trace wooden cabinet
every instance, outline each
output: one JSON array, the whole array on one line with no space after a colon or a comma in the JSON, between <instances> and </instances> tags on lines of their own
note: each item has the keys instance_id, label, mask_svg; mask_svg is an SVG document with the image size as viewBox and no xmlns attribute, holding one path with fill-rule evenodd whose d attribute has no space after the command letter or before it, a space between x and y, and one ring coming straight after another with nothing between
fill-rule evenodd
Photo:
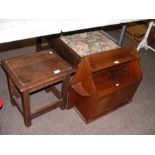
<instances>
[{"instance_id":1,"label":"wooden cabinet","mask_svg":"<svg viewBox=\"0 0 155 155\"><path fill-rule=\"evenodd\" d=\"M86 123L90 122L106 113L110 112L119 107L129 102L132 98L141 80L142 76L139 59L138 53L136 52L136 48L132 47L125 48L121 48L109 51L99 53L86 56L82 59L75 74L72 79L71 83L71 87L69 91L68 102L68 108L75 107L78 112L83 119Z\"/></svg>"}]
</instances>

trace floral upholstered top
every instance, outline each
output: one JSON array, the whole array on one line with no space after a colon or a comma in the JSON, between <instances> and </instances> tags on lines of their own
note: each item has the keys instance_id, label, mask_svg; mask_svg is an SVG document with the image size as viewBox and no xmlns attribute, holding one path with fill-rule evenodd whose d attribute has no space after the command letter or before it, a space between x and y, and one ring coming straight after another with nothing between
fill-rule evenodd
<instances>
[{"instance_id":1,"label":"floral upholstered top","mask_svg":"<svg viewBox=\"0 0 155 155\"><path fill-rule=\"evenodd\" d=\"M62 36L59 38L72 49L80 56L82 57L88 55L97 53L114 49L119 48L119 46L111 40L102 34L98 31L94 31L92 32L88 32L77 34Z\"/></svg>"}]
</instances>

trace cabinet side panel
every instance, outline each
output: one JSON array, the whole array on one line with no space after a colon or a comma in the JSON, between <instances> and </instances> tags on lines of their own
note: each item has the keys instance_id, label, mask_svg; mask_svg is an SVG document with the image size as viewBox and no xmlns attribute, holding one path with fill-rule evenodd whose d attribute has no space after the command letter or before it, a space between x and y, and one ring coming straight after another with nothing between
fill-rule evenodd
<instances>
[{"instance_id":1,"label":"cabinet side panel","mask_svg":"<svg viewBox=\"0 0 155 155\"><path fill-rule=\"evenodd\" d=\"M75 106L78 110L85 118L86 119L90 117L88 116L92 114L91 113L92 109L91 111L92 105L91 107L92 102L94 99L96 95L96 88L95 88L93 80L92 75L91 69L89 65L89 60L87 58L83 58L83 59L80 64L79 63L78 69L73 78L71 82L70 91L69 89L68 104L68 108L71 108ZM89 96L82 96L76 92L73 88L74 85L80 83L84 90L86 90L88 92Z\"/></svg>"}]
</instances>

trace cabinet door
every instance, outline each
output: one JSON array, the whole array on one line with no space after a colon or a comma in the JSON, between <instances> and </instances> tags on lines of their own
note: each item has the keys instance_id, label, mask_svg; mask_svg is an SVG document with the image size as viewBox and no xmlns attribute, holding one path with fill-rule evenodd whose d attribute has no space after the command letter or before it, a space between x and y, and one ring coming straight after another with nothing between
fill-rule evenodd
<instances>
[{"instance_id":1,"label":"cabinet door","mask_svg":"<svg viewBox=\"0 0 155 155\"><path fill-rule=\"evenodd\" d=\"M117 96L117 98L114 104L112 104L112 108L116 107L131 100L137 88L139 83L135 83L135 84L130 85L118 91Z\"/></svg>"},{"instance_id":2,"label":"cabinet door","mask_svg":"<svg viewBox=\"0 0 155 155\"><path fill-rule=\"evenodd\" d=\"M117 96L116 97L116 93L111 93L111 94L104 96L98 99L97 100L97 101L94 106L93 112L93 116L95 117L99 115L107 112L110 111L110 106L112 103L113 105L115 101Z\"/></svg>"}]
</instances>

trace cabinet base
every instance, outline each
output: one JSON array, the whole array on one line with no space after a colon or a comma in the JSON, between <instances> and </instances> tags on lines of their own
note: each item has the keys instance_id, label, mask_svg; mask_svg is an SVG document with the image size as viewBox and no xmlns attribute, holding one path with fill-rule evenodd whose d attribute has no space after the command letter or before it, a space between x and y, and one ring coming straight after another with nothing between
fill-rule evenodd
<instances>
[{"instance_id":1,"label":"cabinet base","mask_svg":"<svg viewBox=\"0 0 155 155\"><path fill-rule=\"evenodd\" d=\"M132 100L129 100L129 101L119 104L106 111L105 111L102 113L87 120L85 117L84 119L84 117L76 107L76 105L74 108L76 111L86 124L88 124L106 115L111 113L112 112L118 109L119 108L120 108L130 103L132 103Z\"/></svg>"}]
</instances>

